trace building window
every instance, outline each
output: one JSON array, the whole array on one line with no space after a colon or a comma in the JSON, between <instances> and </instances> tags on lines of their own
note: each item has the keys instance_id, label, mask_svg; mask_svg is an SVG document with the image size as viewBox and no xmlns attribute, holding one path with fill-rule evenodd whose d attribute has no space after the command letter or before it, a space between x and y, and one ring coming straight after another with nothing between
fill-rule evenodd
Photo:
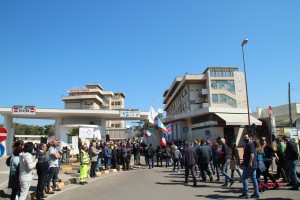
<instances>
[{"instance_id":1,"label":"building window","mask_svg":"<svg viewBox=\"0 0 300 200\"><path fill-rule=\"evenodd\" d=\"M219 99L217 94L213 94L212 97L212 102L215 103L219 103Z\"/></svg>"},{"instance_id":2,"label":"building window","mask_svg":"<svg viewBox=\"0 0 300 200\"><path fill-rule=\"evenodd\" d=\"M121 102L119 101L115 101L117 102L111 102L111 105L121 105Z\"/></svg>"},{"instance_id":3,"label":"building window","mask_svg":"<svg viewBox=\"0 0 300 200\"><path fill-rule=\"evenodd\" d=\"M236 108L237 106L236 100L224 94L213 94L212 97L212 102L215 103L221 103L228 104L233 107Z\"/></svg>"},{"instance_id":4,"label":"building window","mask_svg":"<svg viewBox=\"0 0 300 200\"><path fill-rule=\"evenodd\" d=\"M215 81L211 81L211 88L214 89L220 89L220 90L222 89L227 90L232 93L235 94L235 85L233 80L213 80Z\"/></svg>"}]
</instances>

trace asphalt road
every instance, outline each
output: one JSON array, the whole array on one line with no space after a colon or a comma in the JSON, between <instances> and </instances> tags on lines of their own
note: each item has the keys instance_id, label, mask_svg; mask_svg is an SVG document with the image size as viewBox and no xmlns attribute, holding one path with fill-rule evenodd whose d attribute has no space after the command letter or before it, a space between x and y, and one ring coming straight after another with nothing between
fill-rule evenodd
<instances>
[{"instance_id":1,"label":"asphalt road","mask_svg":"<svg viewBox=\"0 0 300 200\"><path fill-rule=\"evenodd\" d=\"M143 169L133 170L126 172L121 172L103 176L93 179L89 179L89 184L83 186L79 185L70 185L65 187L62 191L48 197L47 199L82 200L86 199L90 200L95 199L116 200L141 199L145 200L162 199L171 199L176 200L189 199L238 199L237 197L241 194L242 184L240 183L236 183L230 188L222 188L221 185L224 182L218 182L214 181L211 183L206 183L198 182L198 187L191 187L192 183L188 186L183 184L184 178L183 171L180 173L172 172L171 168L156 168L152 169ZM261 199L278 199L276 200L285 199L285 200L292 199L299 199L300 191L288 191L286 186L278 190L272 190L264 192L261 196ZM249 193L253 192L251 188Z\"/></svg>"}]
</instances>

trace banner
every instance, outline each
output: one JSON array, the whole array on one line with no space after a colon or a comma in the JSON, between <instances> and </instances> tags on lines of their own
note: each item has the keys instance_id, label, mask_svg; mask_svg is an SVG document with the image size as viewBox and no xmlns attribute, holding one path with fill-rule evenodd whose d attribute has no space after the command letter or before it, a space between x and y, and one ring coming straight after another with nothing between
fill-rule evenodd
<instances>
[{"instance_id":1,"label":"banner","mask_svg":"<svg viewBox=\"0 0 300 200\"><path fill-rule=\"evenodd\" d=\"M94 128L79 128L79 138L85 138L92 139L94 135Z\"/></svg>"}]
</instances>

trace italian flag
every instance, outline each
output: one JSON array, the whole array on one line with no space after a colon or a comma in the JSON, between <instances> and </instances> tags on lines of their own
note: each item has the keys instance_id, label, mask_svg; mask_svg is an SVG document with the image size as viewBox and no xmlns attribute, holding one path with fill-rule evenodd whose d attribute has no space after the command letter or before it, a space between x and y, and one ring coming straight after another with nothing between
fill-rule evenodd
<instances>
[{"instance_id":1,"label":"italian flag","mask_svg":"<svg viewBox=\"0 0 300 200\"><path fill-rule=\"evenodd\" d=\"M144 132L144 136L147 138L148 138L153 134L151 130L149 129L148 129Z\"/></svg>"},{"instance_id":2,"label":"italian flag","mask_svg":"<svg viewBox=\"0 0 300 200\"><path fill-rule=\"evenodd\" d=\"M162 137L161 141L161 145L162 147L166 147L166 141L164 137Z\"/></svg>"}]
</instances>

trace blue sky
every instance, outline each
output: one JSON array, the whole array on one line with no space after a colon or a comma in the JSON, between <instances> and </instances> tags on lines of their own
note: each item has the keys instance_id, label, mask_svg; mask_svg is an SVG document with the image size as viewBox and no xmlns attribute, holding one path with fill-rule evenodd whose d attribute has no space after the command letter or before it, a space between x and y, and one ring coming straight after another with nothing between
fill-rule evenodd
<instances>
[{"instance_id":1,"label":"blue sky","mask_svg":"<svg viewBox=\"0 0 300 200\"><path fill-rule=\"evenodd\" d=\"M299 102L300 92L299 64L300 52L300 28L299 24L300 14L300 1L258 0L245 1L203 0L92 0L87 1L79 0L26 1L0 0L0 58L1 80L0 107L11 107L15 105L34 105L39 108L63 108L64 104L60 97L67 94L68 89L90 83L98 83L106 90L125 92L127 108L139 108L144 111L148 111L151 104L155 108L162 108L163 93L171 84L176 76L182 76L186 73L193 74L200 74L209 66L236 66L243 72L241 42L246 38L250 39L245 50L250 108L252 112L258 107L276 106L288 103L288 82L292 82L292 102Z\"/></svg>"}]
</instances>

